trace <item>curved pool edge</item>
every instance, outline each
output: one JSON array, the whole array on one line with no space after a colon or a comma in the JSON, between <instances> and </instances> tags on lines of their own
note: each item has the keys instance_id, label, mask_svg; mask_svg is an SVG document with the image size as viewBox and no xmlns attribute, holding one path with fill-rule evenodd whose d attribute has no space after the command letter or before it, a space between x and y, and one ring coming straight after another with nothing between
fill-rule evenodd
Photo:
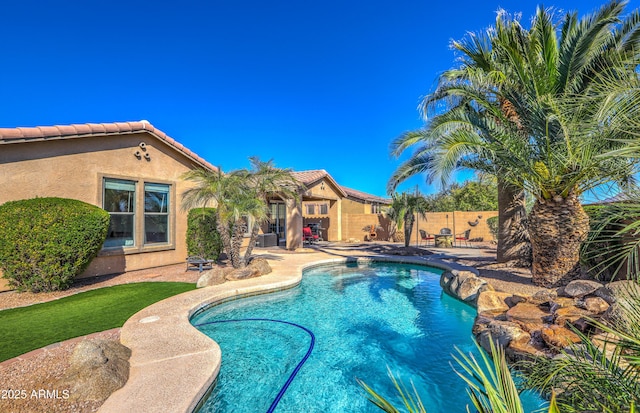
<instances>
[{"instance_id":1,"label":"curved pool edge","mask_svg":"<svg viewBox=\"0 0 640 413\"><path fill-rule=\"evenodd\" d=\"M248 295L262 294L292 288L300 283L304 270L319 266L349 263L387 262L424 265L448 271L463 269L478 272L473 268L426 257L377 255L373 256L352 256L336 258L323 253L308 254L284 254L268 260L274 272L265 276L194 290L168 298L143 309L129 318L122 328L120 341L132 350L129 378L125 386L113 393L98 410L102 413L118 413L124 411L165 412L169 411L191 413L209 392L219 372L221 361L221 350L217 343L206 336L191 325L190 320L195 313L228 300Z\"/></svg>"}]
</instances>

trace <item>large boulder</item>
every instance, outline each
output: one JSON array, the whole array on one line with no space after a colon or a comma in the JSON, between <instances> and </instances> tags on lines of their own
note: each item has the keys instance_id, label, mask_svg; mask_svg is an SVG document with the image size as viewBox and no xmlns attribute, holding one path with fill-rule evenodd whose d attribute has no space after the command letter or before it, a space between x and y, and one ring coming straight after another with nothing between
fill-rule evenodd
<instances>
[{"instance_id":1,"label":"large boulder","mask_svg":"<svg viewBox=\"0 0 640 413\"><path fill-rule=\"evenodd\" d=\"M235 269L225 275L225 278L230 281L241 280L251 278L257 276L257 272L253 268L247 267Z\"/></svg>"},{"instance_id":2,"label":"large boulder","mask_svg":"<svg viewBox=\"0 0 640 413\"><path fill-rule=\"evenodd\" d=\"M446 271L441 275L440 284L446 293L462 301L474 304L480 292L493 289L486 281L476 276L477 275L470 271L460 270L454 270L450 271Z\"/></svg>"},{"instance_id":3,"label":"large boulder","mask_svg":"<svg viewBox=\"0 0 640 413\"><path fill-rule=\"evenodd\" d=\"M476 304L478 314L497 314L506 312L510 308L505 300L512 296L511 294L507 293L492 291L482 291L478 296Z\"/></svg>"},{"instance_id":4,"label":"large boulder","mask_svg":"<svg viewBox=\"0 0 640 413\"><path fill-rule=\"evenodd\" d=\"M493 320L477 334L478 342L485 350L490 351L490 342L492 341L503 347L506 347L510 345L512 341L523 342L528 342L531 338L530 334L520 328L518 324L506 321Z\"/></svg>"},{"instance_id":5,"label":"large boulder","mask_svg":"<svg viewBox=\"0 0 640 413\"><path fill-rule=\"evenodd\" d=\"M527 302L522 302L509 309L506 313L507 320L524 324L541 324L549 321L552 313L545 311L535 304Z\"/></svg>"},{"instance_id":6,"label":"large boulder","mask_svg":"<svg viewBox=\"0 0 640 413\"><path fill-rule=\"evenodd\" d=\"M70 358L70 365L65 375L65 382L70 391L70 398L74 400L100 401L105 399L112 393L123 386L129 378L129 358L132 351L115 340L97 339L94 340L85 340L77 344Z\"/></svg>"},{"instance_id":7,"label":"large boulder","mask_svg":"<svg viewBox=\"0 0 640 413\"><path fill-rule=\"evenodd\" d=\"M197 288L201 288L221 284L226 281L225 276L229 271L227 268L214 267L213 269L202 272L197 282Z\"/></svg>"},{"instance_id":8,"label":"large boulder","mask_svg":"<svg viewBox=\"0 0 640 413\"><path fill-rule=\"evenodd\" d=\"M257 271L257 276L265 275L268 274L272 272L272 268L270 266L268 262L265 258L257 257L259 258L255 258L250 262L249 267L253 269L256 273Z\"/></svg>"}]
</instances>

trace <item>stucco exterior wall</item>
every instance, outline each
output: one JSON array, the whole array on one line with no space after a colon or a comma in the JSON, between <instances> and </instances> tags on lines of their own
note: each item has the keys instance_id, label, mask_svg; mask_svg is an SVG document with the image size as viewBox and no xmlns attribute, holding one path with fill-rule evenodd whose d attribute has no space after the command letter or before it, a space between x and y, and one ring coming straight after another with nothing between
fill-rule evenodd
<instances>
[{"instance_id":1,"label":"stucco exterior wall","mask_svg":"<svg viewBox=\"0 0 640 413\"><path fill-rule=\"evenodd\" d=\"M343 218L347 214L371 214L371 204L365 204L364 201L360 202L352 199L347 198L343 198L342 203L342 208Z\"/></svg>"},{"instance_id":2,"label":"stucco exterior wall","mask_svg":"<svg viewBox=\"0 0 640 413\"><path fill-rule=\"evenodd\" d=\"M142 194L143 201L144 182L167 184L171 185L170 198L170 243L143 247L140 242L142 225L141 214L136 214L136 231L138 238L136 246L102 251L82 276L94 276L184 262L187 255L185 239L188 213L181 211L181 195L188 187L189 183L182 181L179 176L196 166L194 162L168 145L145 132L111 136L91 137L6 144L0 147L0 204L13 200L52 196L77 199L102 208L103 178L116 178L129 180L137 182L136 194ZM143 204L137 202L136 209L144 208ZM142 141L146 146L144 152L139 145ZM141 152L139 158L134 155L135 151ZM145 159L144 154L149 154L149 159Z\"/></svg>"},{"instance_id":3,"label":"stucco exterior wall","mask_svg":"<svg viewBox=\"0 0 640 413\"><path fill-rule=\"evenodd\" d=\"M302 206L303 226L309 223L321 222L323 229L323 238L328 241L337 241L341 239L341 217L341 195L332 183L328 179L324 178L307 188L302 197ZM328 214L319 214L319 204L329 204ZM307 204L315 204L315 214L307 214Z\"/></svg>"}]
</instances>

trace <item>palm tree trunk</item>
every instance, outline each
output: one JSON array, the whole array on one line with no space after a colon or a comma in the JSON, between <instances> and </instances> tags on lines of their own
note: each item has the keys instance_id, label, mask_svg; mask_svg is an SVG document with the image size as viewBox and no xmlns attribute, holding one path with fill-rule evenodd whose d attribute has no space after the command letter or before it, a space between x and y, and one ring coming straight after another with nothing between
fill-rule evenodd
<instances>
[{"instance_id":1,"label":"palm tree trunk","mask_svg":"<svg viewBox=\"0 0 640 413\"><path fill-rule=\"evenodd\" d=\"M220 235L224 250L227 254L228 258L231 259L231 253L232 247L230 231L227 221L217 214L216 225L217 229Z\"/></svg>"},{"instance_id":2,"label":"palm tree trunk","mask_svg":"<svg viewBox=\"0 0 640 413\"><path fill-rule=\"evenodd\" d=\"M526 212L524 191L520 188L498 179L498 233L497 260L499 263L514 262L519 265L527 267L531 265L531 246L526 221Z\"/></svg>"},{"instance_id":3,"label":"palm tree trunk","mask_svg":"<svg viewBox=\"0 0 640 413\"><path fill-rule=\"evenodd\" d=\"M245 252L244 259L245 265L248 265L250 257L251 257L252 251L255 245L257 238L259 232L260 226L257 221L255 221L253 226L248 246Z\"/></svg>"},{"instance_id":4,"label":"palm tree trunk","mask_svg":"<svg viewBox=\"0 0 640 413\"><path fill-rule=\"evenodd\" d=\"M585 239L589 229L589 219L581 205L577 195L571 193L565 198L558 196L548 200L537 200L529 217L529 225L533 256L532 275L534 284L546 287L557 287L565 284L581 275L581 270L579 260L579 253L581 244Z\"/></svg>"},{"instance_id":5,"label":"palm tree trunk","mask_svg":"<svg viewBox=\"0 0 640 413\"><path fill-rule=\"evenodd\" d=\"M405 239L404 240L405 247L409 247L410 241L413 225L415 218L413 215L409 214L408 213L405 217L404 230Z\"/></svg>"},{"instance_id":6,"label":"palm tree trunk","mask_svg":"<svg viewBox=\"0 0 640 413\"><path fill-rule=\"evenodd\" d=\"M241 268L245 267L245 263L242 257L240 252L245 231L245 224L244 220L240 219L235 221L233 225L233 229L231 237L231 249L229 252L231 263L234 268Z\"/></svg>"}]
</instances>

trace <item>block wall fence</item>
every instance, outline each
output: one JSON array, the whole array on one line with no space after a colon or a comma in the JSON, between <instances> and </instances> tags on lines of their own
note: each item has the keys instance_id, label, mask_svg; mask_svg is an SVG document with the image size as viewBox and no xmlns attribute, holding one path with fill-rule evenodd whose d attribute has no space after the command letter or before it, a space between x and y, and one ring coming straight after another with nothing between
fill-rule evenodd
<instances>
[{"instance_id":1,"label":"block wall fence","mask_svg":"<svg viewBox=\"0 0 640 413\"><path fill-rule=\"evenodd\" d=\"M442 228L450 228L453 234L461 233L470 228L470 239L489 241L495 241L486 222L487 219L498 215L498 211L453 211L451 212L430 212L426 214L426 219L419 217L413 227L410 244L416 244L416 233L419 239L419 230L424 230L429 234L438 234ZM368 227L375 224L378 228L377 235L377 240L389 240L390 221L381 214L347 214L343 222L343 240L355 239L364 241L368 235Z\"/></svg>"}]
</instances>

